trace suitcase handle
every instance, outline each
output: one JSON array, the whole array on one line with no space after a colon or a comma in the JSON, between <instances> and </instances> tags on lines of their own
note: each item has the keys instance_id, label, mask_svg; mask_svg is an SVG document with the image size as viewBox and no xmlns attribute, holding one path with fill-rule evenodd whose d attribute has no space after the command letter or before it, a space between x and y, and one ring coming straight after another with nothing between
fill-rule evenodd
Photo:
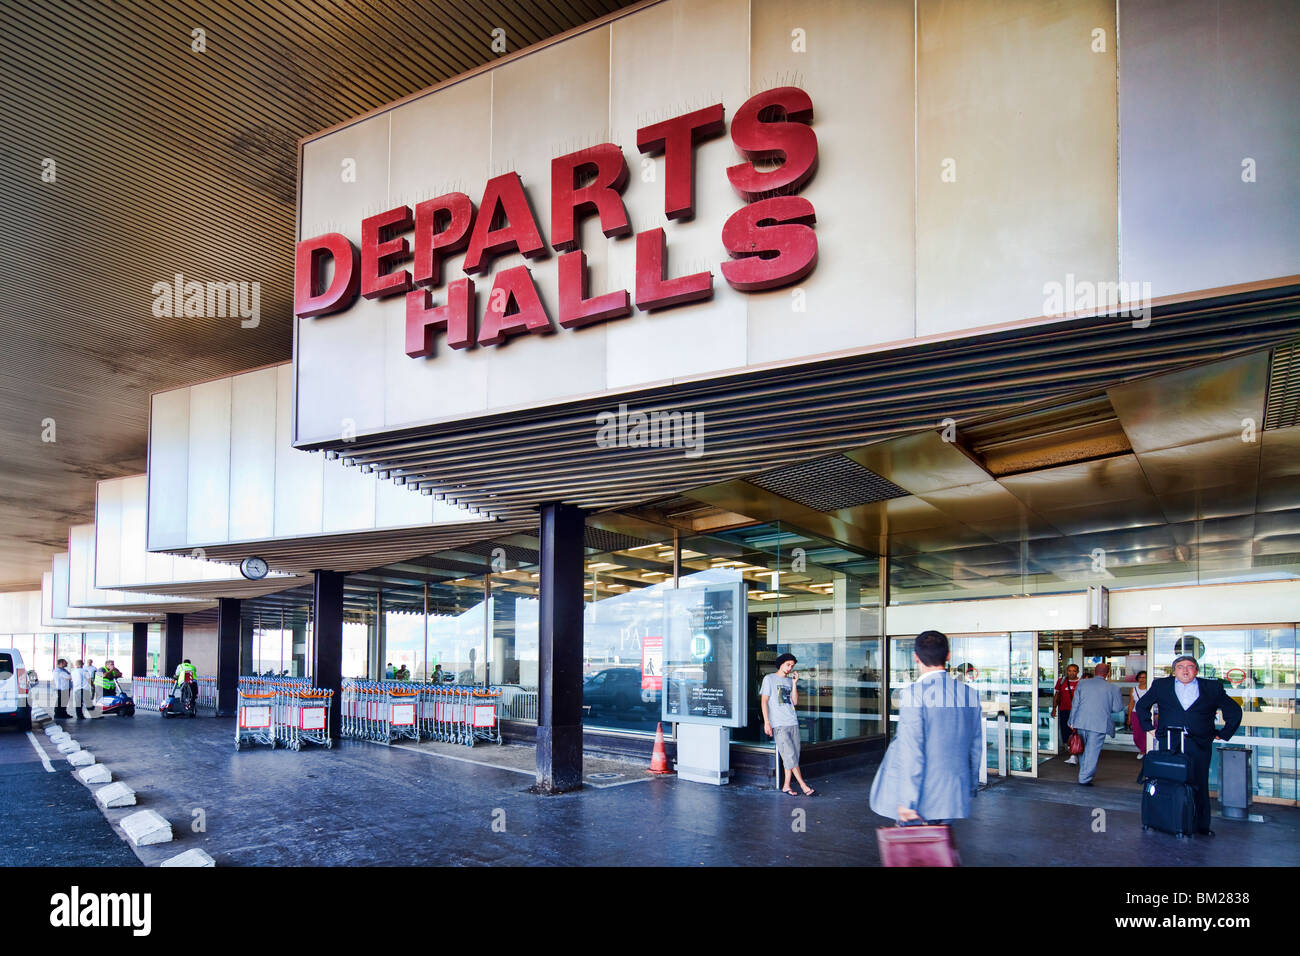
<instances>
[{"instance_id":1,"label":"suitcase handle","mask_svg":"<svg viewBox=\"0 0 1300 956\"><path fill-rule=\"evenodd\" d=\"M926 826L931 825L923 818L918 818L917 820L909 821L895 821L895 827Z\"/></svg>"},{"instance_id":2,"label":"suitcase handle","mask_svg":"<svg viewBox=\"0 0 1300 956\"><path fill-rule=\"evenodd\" d=\"M1185 749L1184 744L1184 740L1187 730L1185 727L1171 727L1166 727L1166 750L1172 752L1172 733L1175 729L1179 731L1180 735L1179 739L1180 743L1178 753L1183 753Z\"/></svg>"}]
</instances>

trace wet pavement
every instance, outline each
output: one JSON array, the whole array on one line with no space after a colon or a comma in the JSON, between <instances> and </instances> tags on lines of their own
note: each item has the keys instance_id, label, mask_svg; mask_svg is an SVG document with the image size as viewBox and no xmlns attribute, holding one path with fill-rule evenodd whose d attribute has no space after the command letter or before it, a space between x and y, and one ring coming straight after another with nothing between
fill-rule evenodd
<instances>
[{"instance_id":1,"label":"wet pavement","mask_svg":"<svg viewBox=\"0 0 1300 956\"><path fill-rule=\"evenodd\" d=\"M172 823L175 842L139 849L139 857L150 866L195 846L204 848L220 866L357 865L642 865L663 866L878 865L875 828L887 822L871 813L866 802L878 759L871 757L810 780L822 795L799 799L751 786L710 787L666 777L552 797L529 794L525 754L511 754L512 769L465 762L489 758L496 745L440 750L429 744L396 746L342 740L332 751L312 747L296 753L261 747L235 752L231 719L170 720L142 713L134 718L60 723L138 794L139 807L107 812L112 823L135 809L154 808ZM1060 769L1045 764L1043 780L997 780L975 800L972 817L953 828L965 864L1032 866L1300 866L1300 809L1271 806L1252 806L1260 822L1214 819L1217 838L1181 839L1140 829L1136 775L1133 754L1103 754L1108 783L1081 789ZM51 758L59 773L57 810L61 817L95 805L61 760ZM42 851L29 843L10 852L8 863L36 863ZM14 795L30 804L49 799L25 790ZM61 825L94 829L81 815ZM20 773L0 765L4 780ZM623 765L628 780L637 772Z\"/></svg>"}]
</instances>

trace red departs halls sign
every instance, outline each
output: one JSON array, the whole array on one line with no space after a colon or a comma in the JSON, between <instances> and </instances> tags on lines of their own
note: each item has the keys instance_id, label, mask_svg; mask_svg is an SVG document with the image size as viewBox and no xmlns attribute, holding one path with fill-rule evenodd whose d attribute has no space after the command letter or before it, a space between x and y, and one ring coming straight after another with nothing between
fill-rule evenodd
<instances>
[{"instance_id":1,"label":"red departs halls sign","mask_svg":"<svg viewBox=\"0 0 1300 956\"><path fill-rule=\"evenodd\" d=\"M495 256L515 252L532 259L548 253L517 172L489 179L477 210L469 197L456 191L410 206L401 206L363 220L360 252L343 234L331 233L300 241L296 246L295 313L302 318L346 311L359 295L371 299L406 294L406 353L413 357L434 355L434 334L442 330L451 349L496 345L519 333L552 333L551 317L525 265L496 273L482 320L479 324L473 278L453 278L446 286L444 303L435 305L431 291L443 287L443 259L464 250L463 271L468 277L487 273ZM725 281L740 291L769 290L796 283L813 271L817 257L814 207L796 193L816 172L817 144L810 96L798 87L783 87L756 94L739 107L729 134L745 161L726 170L727 179L747 204L725 222L720 240L731 258L719 266ZM558 253L558 322L568 330L629 315L632 309L626 289L590 296L586 258L579 245L581 219L596 214L605 237L625 237L633 232L621 196L630 176L621 147L608 142L553 159L551 166L550 244ZM686 221L694 216L694 161L696 144L725 131L724 108L721 103L637 130L639 152L665 156L664 213L669 220ZM663 228L636 233L635 305L644 312L712 298L713 278L711 271L671 278L665 274L667 243ZM335 263L332 281L322 289L327 256ZM753 160L781 160L775 169L759 171Z\"/></svg>"}]
</instances>

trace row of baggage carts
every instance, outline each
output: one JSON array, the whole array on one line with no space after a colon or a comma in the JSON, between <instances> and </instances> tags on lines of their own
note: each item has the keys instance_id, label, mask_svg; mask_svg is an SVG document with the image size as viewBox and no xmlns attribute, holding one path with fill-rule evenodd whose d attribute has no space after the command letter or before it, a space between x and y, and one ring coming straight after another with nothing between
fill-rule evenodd
<instances>
[{"instance_id":1,"label":"row of baggage carts","mask_svg":"<svg viewBox=\"0 0 1300 956\"><path fill-rule=\"evenodd\" d=\"M131 678L128 683L130 695L133 699L135 707L149 713L159 713L160 706L170 698L173 690L177 685L174 678L163 676L137 676ZM197 677L194 682L196 693L195 705L197 712L206 716L216 716L218 705L218 681L216 677Z\"/></svg>"},{"instance_id":2,"label":"row of baggage carts","mask_svg":"<svg viewBox=\"0 0 1300 956\"><path fill-rule=\"evenodd\" d=\"M333 742L330 732L330 711L334 690L312 687L306 678L257 679L245 678L239 682L235 742L236 750L260 744L274 748L278 746L295 751L300 750L305 743L332 748Z\"/></svg>"},{"instance_id":3,"label":"row of baggage carts","mask_svg":"<svg viewBox=\"0 0 1300 956\"><path fill-rule=\"evenodd\" d=\"M502 688L473 685L428 684L347 679L342 686L340 737L390 743L404 739L442 741L471 747L480 741L501 744Z\"/></svg>"}]
</instances>

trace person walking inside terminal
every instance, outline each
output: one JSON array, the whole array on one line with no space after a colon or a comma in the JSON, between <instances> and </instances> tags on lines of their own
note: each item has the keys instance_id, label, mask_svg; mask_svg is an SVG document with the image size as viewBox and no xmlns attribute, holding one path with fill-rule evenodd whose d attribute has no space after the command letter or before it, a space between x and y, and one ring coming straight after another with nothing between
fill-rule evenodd
<instances>
[{"instance_id":1,"label":"person walking inside terminal","mask_svg":"<svg viewBox=\"0 0 1300 956\"><path fill-rule=\"evenodd\" d=\"M1074 693L1078 684L1079 670L1077 665L1071 664L1066 667L1066 676L1058 680L1054 689L1051 717L1057 717L1059 708L1058 732L1061 750L1068 753L1069 723ZM1078 760L1074 755L1070 755L1066 763L1077 764Z\"/></svg>"},{"instance_id":2,"label":"person walking inside terminal","mask_svg":"<svg viewBox=\"0 0 1300 956\"><path fill-rule=\"evenodd\" d=\"M940 632L929 630L917 636L912 654L921 667L920 677L900 693L898 730L875 776L870 795L870 808L877 814L902 822L921 820L935 824L967 817L978 782L983 752L981 709L977 690L947 675L945 665L950 653L948 638Z\"/></svg>"},{"instance_id":3,"label":"person walking inside terminal","mask_svg":"<svg viewBox=\"0 0 1300 956\"><path fill-rule=\"evenodd\" d=\"M800 677L793 669L798 660L792 654L784 653L777 658L777 671L764 677L760 690L760 702L764 720L764 732L774 739L777 750L785 769L783 792L792 795L798 795L791 787L791 776L796 779L805 796L814 796L818 792L804 781L799 767L800 747L799 725L795 709L798 703L797 683Z\"/></svg>"},{"instance_id":4,"label":"person walking inside terminal","mask_svg":"<svg viewBox=\"0 0 1300 956\"><path fill-rule=\"evenodd\" d=\"M1221 681L1198 678L1199 666L1195 658L1184 654L1173 661L1174 676L1156 679L1136 705L1135 712L1144 731L1154 731L1153 708L1157 711L1162 729L1183 728L1182 747L1190 765L1195 798L1197 833L1214 836L1210 827L1211 815L1208 780L1214 738L1229 741L1241 723L1243 710L1226 692ZM1215 729L1216 714L1221 710L1225 724L1221 732Z\"/></svg>"},{"instance_id":5,"label":"person walking inside terminal","mask_svg":"<svg viewBox=\"0 0 1300 956\"><path fill-rule=\"evenodd\" d=\"M1143 670L1136 675L1136 685L1132 690L1128 705L1128 723L1138 750L1136 758L1140 760L1145 756L1147 745L1147 735L1142 729L1137 716L1136 705L1147 689L1147 671Z\"/></svg>"},{"instance_id":6,"label":"person walking inside terminal","mask_svg":"<svg viewBox=\"0 0 1300 956\"><path fill-rule=\"evenodd\" d=\"M1085 747L1080 764L1078 781L1080 785L1090 786L1095 775L1100 753L1106 738L1115 736L1115 720L1112 715L1124 711L1123 697L1118 687L1108 681L1109 665L1103 662L1095 666L1093 677L1080 681L1075 689L1070 714L1070 727L1079 732L1083 738Z\"/></svg>"},{"instance_id":7,"label":"person walking inside terminal","mask_svg":"<svg viewBox=\"0 0 1300 956\"><path fill-rule=\"evenodd\" d=\"M67 666L67 660L59 657L54 673L54 688L56 695L55 719L68 719L70 715L67 710L67 703L72 687L72 678Z\"/></svg>"}]
</instances>

